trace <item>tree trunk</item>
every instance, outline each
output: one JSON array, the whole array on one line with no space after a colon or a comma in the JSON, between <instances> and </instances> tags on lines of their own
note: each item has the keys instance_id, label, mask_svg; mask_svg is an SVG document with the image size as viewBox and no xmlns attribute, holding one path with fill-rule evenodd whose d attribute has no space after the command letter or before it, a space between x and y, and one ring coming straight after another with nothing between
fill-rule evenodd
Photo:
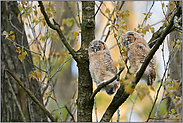
<instances>
[{"instance_id":1,"label":"tree trunk","mask_svg":"<svg viewBox=\"0 0 183 123\"><path fill-rule=\"evenodd\" d=\"M95 2L93 1L83 1L82 4L82 15L81 34L81 47L79 51L76 53L80 54L80 59L77 63L79 73L78 80L78 90L77 109L77 122L92 122L92 118L93 100L89 101L91 95L93 91L93 86L92 81L89 70L89 66L88 53L86 49L87 47L88 49L89 44L95 37Z\"/></svg>"},{"instance_id":2,"label":"tree trunk","mask_svg":"<svg viewBox=\"0 0 183 123\"><path fill-rule=\"evenodd\" d=\"M178 40L176 39L181 39L182 36L180 35L178 31L172 31L174 32L170 33L169 46L170 46L169 49L169 53L174 54L175 54L175 56L174 55L170 55L170 59L172 60L170 63L169 68L170 78L173 80L178 80L179 83L183 83L181 82L182 80L182 50L179 50L176 54L174 53L179 49L175 48L174 52L173 49L171 46L171 42L174 41ZM169 98L168 97L167 104L167 110L171 110L171 109L175 108L175 107L171 99ZM182 95L182 84L180 84L178 93L174 93L176 96L181 97Z\"/></svg>"},{"instance_id":3,"label":"tree trunk","mask_svg":"<svg viewBox=\"0 0 183 123\"><path fill-rule=\"evenodd\" d=\"M18 77L30 91L32 91L39 101L43 104L39 83L34 79L34 80L29 81L28 77L29 73L33 70L33 66L25 60L22 62L18 59L18 55L20 55L16 52L16 48L14 44L1 35L1 89L1 121L4 122L8 122L17 121L15 122L24 121L32 121L30 122L39 121L47 121L47 118L43 111L33 102L25 92L16 82L10 75L4 72L5 69L8 69ZM8 1L7 2L3 1L2 3L1 1L1 33L4 31L8 32L13 31L15 32L15 38L14 42L15 42L25 47L28 46L27 38L26 37L24 28L23 23L19 23L18 16L19 11L18 9L18 5L16 1L12 2ZM31 53L27 51L27 54L26 59L32 63L33 64ZM22 33L18 32L17 29L21 31Z\"/></svg>"}]
</instances>

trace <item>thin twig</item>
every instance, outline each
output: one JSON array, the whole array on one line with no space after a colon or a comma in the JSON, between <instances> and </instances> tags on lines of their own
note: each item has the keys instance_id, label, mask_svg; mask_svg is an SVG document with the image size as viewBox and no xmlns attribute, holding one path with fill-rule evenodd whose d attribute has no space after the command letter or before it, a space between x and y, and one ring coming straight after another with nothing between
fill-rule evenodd
<instances>
[{"instance_id":1,"label":"thin twig","mask_svg":"<svg viewBox=\"0 0 183 123\"><path fill-rule=\"evenodd\" d=\"M51 82L52 88L54 90L52 90L54 98L52 98L56 103L58 111L59 111L59 113L61 121L63 121L63 119L60 109L58 102L56 98L55 92L54 89L53 84Z\"/></svg>"},{"instance_id":2,"label":"thin twig","mask_svg":"<svg viewBox=\"0 0 183 123\"><path fill-rule=\"evenodd\" d=\"M160 106L165 92L165 89L164 89L160 100L158 104L158 105L154 118L152 122L154 122L154 121L156 118L159 111Z\"/></svg>"},{"instance_id":3,"label":"thin twig","mask_svg":"<svg viewBox=\"0 0 183 123\"><path fill-rule=\"evenodd\" d=\"M79 24L81 24L80 15L79 6L79 2L77 2L77 17L78 15Z\"/></svg>"},{"instance_id":4,"label":"thin twig","mask_svg":"<svg viewBox=\"0 0 183 123\"><path fill-rule=\"evenodd\" d=\"M133 104L133 105L131 109L131 112L129 118L129 122L130 122L133 110L134 107L137 99L137 93L134 101Z\"/></svg>"},{"instance_id":5,"label":"thin twig","mask_svg":"<svg viewBox=\"0 0 183 123\"><path fill-rule=\"evenodd\" d=\"M161 80L161 82L157 91L156 97L150 112L146 121L147 122L148 122L153 110L155 105L158 98L159 93L161 88L162 87L164 78L168 69L168 65L170 61L170 59L169 59L166 65L166 66L163 76Z\"/></svg>"},{"instance_id":6,"label":"thin twig","mask_svg":"<svg viewBox=\"0 0 183 123\"><path fill-rule=\"evenodd\" d=\"M65 63L67 63L71 58L71 54L64 62L64 63L59 66L56 71L50 78L51 80L60 70L61 72L61 70Z\"/></svg>"},{"instance_id":7,"label":"thin twig","mask_svg":"<svg viewBox=\"0 0 183 123\"><path fill-rule=\"evenodd\" d=\"M72 10L67 1L65 1L65 2L69 9L71 14L75 21L77 26L80 28L80 25L76 19L72 11L70 10Z\"/></svg>"},{"instance_id":8,"label":"thin twig","mask_svg":"<svg viewBox=\"0 0 183 123\"><path fill-rule=\"evenodd\" d=\"M105 42L106 42L111 30L108 30L108 32L104 41ZM126 1L122 1L121 5L118 10L119 12L123 6L125 2ZM112 23L114 24L116 20L115 18Z\"/></svg>"},{"instance_id":9,"label":"thin twig","mask_svg":"<svg viewBox=\"0 0 183 123\"><path fill-rule=\"evenodd\" d=\"M19 44L14 41L7 38L7 39L16 45L22 48L22 49L26 49L24 50L31 52L35 54L41 55L41 53L39 53L32 51L25 47Z\"/></svg>"},{"instance_id":10,"label":"thin twig","mask_svg":"<svg viewBox=\"0 0 183 123\"><path fill-rule=\"evenodd\" d=\"M148 12L145 17L141 26L143 26L143 25L145 22L151 10L154 5L155 1L154 0Z\"/></svg>"},{"instance_id":11,"label":"thin twig","mask_svg":"<svg viewBox=\"0 0 183 123\"><path fill-rule=\"evenodd\" d=\"M99 9L102 14L109 20L111 21L111 19L105 15L98 5L95 3L95 4Z\"/></svg>"},{"instance_id":12,"label":"thin twig","mask_svg":"<svg viewBox=\"0 0 183 123\"><path fill-rule=\"evenodd\" d=\"M9 81L7 81L11 92L14 98L15 102L16 103L21 116L23 120L23 122L26 122L26 119L23 113L20 105L15 94L13 89L12 86ZM4 69L4 73L5 75L5 71Z\"/></svg>"},{"instance_id":13,"label":"thin twig","mask_svg":"<svg viewBox=\"0 0 183 123\"><path fill-rule=\"evenodd\" d=\"M101 39L100 37L101 41L104 35L105 29L106 31L107 26L106 26L105 26L102 32ZM115 6L114 8L111 15L108 17L111 19L115 11ZM109 23L109 19L106 24L104 25L107 25ZM104 3L104 5L105 5L105 4Z\"/></svg>"},{"instance_id":14,"label":"thin twig","mask_svg":"<svg viewBox=\"0 0 183 123\"><path fill-rule=\"evenodd\" d=\"M94 16L94 18L100 9L103 3L103 2L102 0ZM96 3L95 2L95 4L96 4Z\"/></svg>"},{"instance_id":15,"label":"thin twig","mask_svg":"<svg viewBox=\"0 0 183 123\"><path fill-rule=\"evenodd\" d=\"M73 115L69 109L68 108L66 104L65 107L68 112L72 118L73 122L75 122L74 116Z\"/></svg>"},{"instance_id":16,"label":"thin twig","mask_svg":"<svg viewBox=\"0 0 183 123\"><path fill-rule=\"evenodd\" d=\"M38 67L30 62L30 61L25 58L25 60L33 66L42 71L46 73L48 72L44 70L39 67Z\"/></svg>"},{"instance_id":17,"label":"thin twig","mask_svg":"<svg viewBox=\"0 0 183 123\"><path fill-rule=\"evenodd\" d=\"M30 90L24 86L23 82L16 77L12 72L7 69L4 71L7 71L17 82L25 91L31 98L44 112L50 119L52 122L56 122L55 118L50 114L50 113L38 100Z\"/></svg>"}]
</instances>

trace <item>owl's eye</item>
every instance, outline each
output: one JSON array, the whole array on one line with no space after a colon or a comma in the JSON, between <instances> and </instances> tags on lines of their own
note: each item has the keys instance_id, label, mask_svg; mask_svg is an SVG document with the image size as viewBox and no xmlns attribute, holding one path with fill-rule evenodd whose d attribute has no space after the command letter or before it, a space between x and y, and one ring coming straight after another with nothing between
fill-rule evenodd
<instances>
[{"instance_id":1,"label":"owl's eye","mask_svg":"<svg viewBox=\"0 0 183 123\"><path fill-rule=\"evenodd\" d=\"M133 39L130 37L129 36L127 40L130 41Z\"/></svg>"},{"instance_id":2,"label":"owl's eye","mask_svg":"<svg viewBox=\"0 0 183 123\"><path fill-rule=\"evenodd\" d=\"M101 48L103 46L99 45L98 48Z\"/></svg>"}]
</instances>

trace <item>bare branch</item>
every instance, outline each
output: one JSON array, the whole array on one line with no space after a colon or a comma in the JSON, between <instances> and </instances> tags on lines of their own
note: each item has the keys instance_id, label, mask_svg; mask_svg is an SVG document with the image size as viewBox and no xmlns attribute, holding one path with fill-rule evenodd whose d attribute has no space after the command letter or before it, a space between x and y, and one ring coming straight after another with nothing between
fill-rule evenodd
<instances>
[{"instance_id":1,"label":"bare branch","mask_svg":"<svg viewBox=\"0 0 183 123\"><path fill-rule=\"evenodd\" d=\"M32 95L32 93L29 89L25 87L22 81L17 78L14 74L7 69L4 71L7 71L18 83L26 92L31 98L44 112L50 119L52 122L56 122L55 118L51 115L49 111L42 105L34 95L33 93Z\"/></svg>"}]
</instances>

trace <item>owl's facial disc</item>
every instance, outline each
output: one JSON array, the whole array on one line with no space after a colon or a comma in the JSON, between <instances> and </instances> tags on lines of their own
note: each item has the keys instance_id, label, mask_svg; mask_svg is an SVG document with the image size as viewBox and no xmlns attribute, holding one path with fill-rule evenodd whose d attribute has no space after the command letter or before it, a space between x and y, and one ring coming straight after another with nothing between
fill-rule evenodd
<instances>
[{"instance_id":1,"label":"owl's facial disc","mask_svg":"<svg viewBox=\"0 0 183 123\"><path fill-rule=\"evenodd\" d=\"M123 46L127 46L131 43L132 43L136 40L133 34L130 34L126 37L125 38L123 44Z\"/></svg>"}]
</instances>

